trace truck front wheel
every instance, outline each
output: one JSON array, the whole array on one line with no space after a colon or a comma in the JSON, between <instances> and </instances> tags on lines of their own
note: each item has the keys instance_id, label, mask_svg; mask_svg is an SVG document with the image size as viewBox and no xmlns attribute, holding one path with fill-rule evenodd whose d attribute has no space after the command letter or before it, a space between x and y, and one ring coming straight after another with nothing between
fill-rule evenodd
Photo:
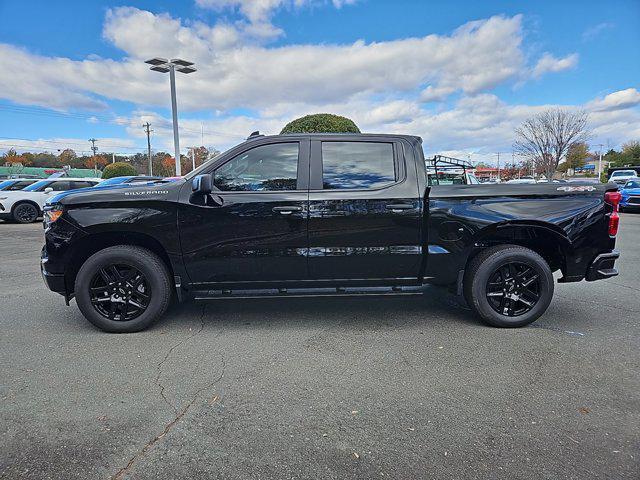
<instances>
[{"instance_id":1,"label":"truck front wheel","mask_svg":"<svg viewBox=\"0 0 640 480\"><path fill-rule=\"evenodd\" d=\"M465 299L472 310L485 322L495 327L521 327L533 322L545 312L551 301L554 289L553 276L548 264L539 254L527 248L515 245L501 245L484 250L471 260L466 270L464 282Z\"/></svg>"},{"instance_id":2,"label":"truck front wheel","mask_svg":"<svg viewBox=\"0 0 640 480\"><path fill-rule=\"evenodd\" d=\"M158 256L146 249L127 245L120 245L103 249L87 259L78 272L75 283L75 293L78 306L85 317L94 325L104 331L116 333L127 333L139 331L148 327L164 313L169 305L171 294L170 278L166 266Z\"/></svg>"}]
</instances>

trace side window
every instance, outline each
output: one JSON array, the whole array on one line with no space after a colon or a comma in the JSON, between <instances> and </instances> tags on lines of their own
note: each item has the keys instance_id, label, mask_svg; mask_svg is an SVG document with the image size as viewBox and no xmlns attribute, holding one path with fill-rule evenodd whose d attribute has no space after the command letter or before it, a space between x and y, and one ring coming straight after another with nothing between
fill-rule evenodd
<instances>
[{"instance_id":1,"label":"side window","mask_svg":"<svg viewBox=\"0 0 640 480\"><path fill-rule=\"evenodd\" d=\"M379 188L394 183L397 179L394 160L393 147L392 143L366 142L322 142L323 184L323 189L366 189Z\"/></svg>"},{"instance_id":2,"label":"side window","mask_svg":"<svg viewBox=\"0 0 640 480\"><path fill-rule=\"evenodd\" d=\"M71 189L75 189L91 187L93 186L93 183L92 183L88 181L74 181L73 183L72 181L72 185Z\"/></svg>"},{"instance_id":3,"label":"side window","mask_svg":"<svg viewBox=\"0 0 640 480\"><path fill-rule=\"evenodd\" d=\"M53 188L54 191L63 191L70 190L71 188L71 182L67 181L58 181L56 182L51 182L53 183L48 186L52 188Z\"/></svg>"},{"instance_id":4,"label":"side window","mask_svg":"<svg viewBox=\"0 0 640 480\"><path fill-rule=\"evenodd\" d=\"M225 191L263 191L296 190L297 182L297 173L299 145L296 141L292 143L282 143L259 146L240 154L215 170L214 175L214 185L219 189Z\"/></svg>"},{"instance_id":5,"label":"side window","mask_svg":"<svg viewBox=\"0 0 640 480\"><path fill-rule=\"evenodd\" d=\"M22 182L17 182L12 185L5 190L12 191L16 191L21 190L32 183L34 182L24 181L20 181Z\"/></svg>"}]
</instances>

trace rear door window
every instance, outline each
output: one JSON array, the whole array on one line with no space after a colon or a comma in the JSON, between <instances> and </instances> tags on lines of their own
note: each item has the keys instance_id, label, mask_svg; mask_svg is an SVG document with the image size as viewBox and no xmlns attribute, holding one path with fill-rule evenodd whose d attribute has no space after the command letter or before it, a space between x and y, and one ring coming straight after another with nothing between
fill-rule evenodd
<instances>
[{"instance_id":1,"label":"rear door window","mask_svg":"<svg viewBox=\"0 0 640 480\"><path fill-rule=\"evenodd\" d=\"M391 185L397 181L397 174L394 157L393 143L380 142L330 142L322 142L323 189L374 189Z\"/></svg>"}]
</instances>

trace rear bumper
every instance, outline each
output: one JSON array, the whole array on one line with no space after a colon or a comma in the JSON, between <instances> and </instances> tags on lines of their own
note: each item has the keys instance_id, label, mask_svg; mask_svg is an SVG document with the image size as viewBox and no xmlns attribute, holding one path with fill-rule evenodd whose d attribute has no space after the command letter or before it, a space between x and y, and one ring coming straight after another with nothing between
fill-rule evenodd
<instances>
[{"instance_id":1,"label":"rear bumper","mask_svg":"<svg viewBox=\"0 0 640 480\"><path fill-rule=\"evenodd\" d=\"M618 275L618 271L615 267L615 262L620 256L619 252L615 250L610 252L599 254L591 263L587 271L586 278L587 281L592 281L609 278Z\"/></svg>"}]
</instances>

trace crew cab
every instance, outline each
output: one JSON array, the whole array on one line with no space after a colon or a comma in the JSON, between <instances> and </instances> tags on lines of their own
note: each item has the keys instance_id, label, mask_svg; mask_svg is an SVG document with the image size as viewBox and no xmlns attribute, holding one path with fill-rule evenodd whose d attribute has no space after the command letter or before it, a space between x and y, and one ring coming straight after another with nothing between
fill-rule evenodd
<instances>
[{"instance_id":1,"label":"crew cab","mask_svg":"<svg viewBox=\"0 0 640 480\"><path fill-rule=\"evenodd\" d=\"M49 196L58 192L91 187L99 183L101 179L59 177L61 178L40 180L18 191L4 191L0 192L0 219L8 220L12 220L19 223L34 223L42 213L44 205Z\"/></svg>"},{"instance_id":2,"label":"crew cab","mask_svg":"<svg viewBox=\"0 0 640 480\"><path fill-rule=\"evenodd\" d=\"M445 286L465 298L473 312L492 326L519 327L538 319L549 306L554 290L553 272L559 271L559 282L593 281L618 275L614 264L619 255L615 248L620 194L614 184L601 185L559 184L515 185L429 185L421 138L407 135L302 134L277 136L255 135L175 182L90 189L53 198L45 208L45 243L40 264L47 287L64 296L68 304L73 297L88 321L108 332L132 332L147 328L165 312L170 300L321 295L422 294L426 282Z\"/></svg>"}]
</instances>

